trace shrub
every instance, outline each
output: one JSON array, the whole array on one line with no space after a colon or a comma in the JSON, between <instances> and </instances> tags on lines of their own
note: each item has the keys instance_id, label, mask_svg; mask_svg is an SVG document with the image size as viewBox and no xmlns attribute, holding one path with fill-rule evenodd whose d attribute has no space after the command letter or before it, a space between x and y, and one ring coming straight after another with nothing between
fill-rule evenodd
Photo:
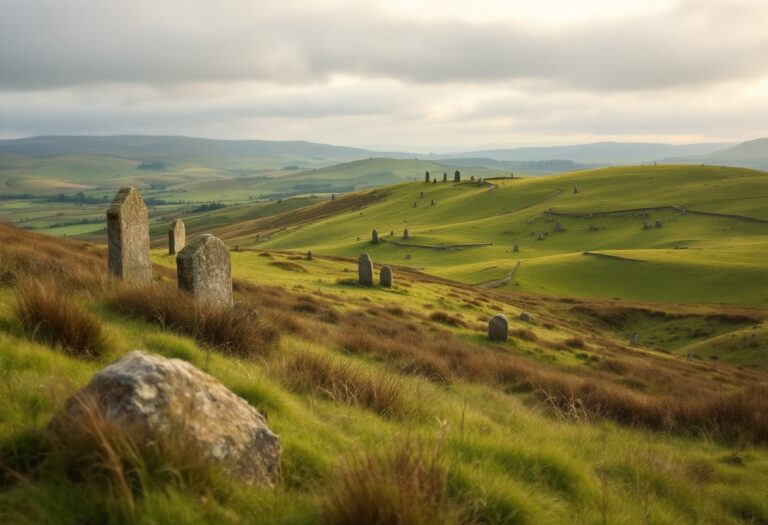
<instances>
[{"instance_id":1,"label":"shrub","mask_svg":"<svg viewBox=\"0 0 768 525\"><path fill-rule=\"evenodd\" d=\"M165 328L191 336L199 342L222 352L240 357L265 356L276 346L279 339L279 333L273 324L263 319L251 308L246 305L237 305L233 307L220 307L198 300L192 296L169 286L154 285L146 286L123 285L118 287L108 301L110 307L121 313L157 324Z\"/></svg>"},{"instance_id":2,"label":"shrub","mask_svg":"<svg viewBox=\"0 0 768 525\"><path fill-rule=\"evenodd\" d=\"M108 340L100 320L85 310L62 292L51 282L33 280L19 284L14 307L16 316L24 333L29 337L42 343L58 347L72 355L86 357L95 357L104 352L108 345Z\"/></svg>"},{"instance_id":3,"label":"shrub","mask_svg":"<svg viewBox=\"0 0 768 525\"><path fill-rule=\"evenodd\" d=\"M466 323L456 315L451 315L445 312L441 311L437 311L432 313L429 317L430 320L443 324L456 327L461 326L466 326Z\"/></svg>"},{"instance_id":4,"label":"shrub","mask_svg":"<svg viewBox=\"0 0 768 525\"><path fill-rule=\"evenodd\" d=\"M393 450L382 452L367 451L353 456L343 461L338 470L338 479L330 483L331 488L322 503L323 513L327 523L336 525L379 524L455 524L461 522L461 507L450 499L448 477L439 449L432 453L426 453L423 448L406 439Z\"/></svg>"}]
</instances>

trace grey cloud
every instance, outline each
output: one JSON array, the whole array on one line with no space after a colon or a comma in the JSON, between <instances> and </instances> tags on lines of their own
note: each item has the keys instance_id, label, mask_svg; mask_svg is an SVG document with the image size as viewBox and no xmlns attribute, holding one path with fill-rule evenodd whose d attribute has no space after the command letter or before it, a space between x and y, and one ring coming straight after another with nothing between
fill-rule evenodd
<instances>
[{"instance_id":1,"label":"grey cloud","mask_svg":"<svg viewBox=\"0 0 768 525\"><path fill-rule=\"evenodd\" d=\"M536 27L508 22L477 24L446 20L420 21L381 15L369 7L310 9L297 5L235 0L219 3L190 0L165 1L5 0L0 25L0 86L9 89L37 89L93 83L122 82L157 85L207 81L265 80L295 85L320 82L335 74L396 79L408 84L469 83L479 84L517 79L544 82L552 88L615 91L632 91L707 84L760 76L768 66L768 34L756 24L768 11L759 1L723 2L686 0L661 13L589 22L563 27Z\"/></svg>"}]
</instances>

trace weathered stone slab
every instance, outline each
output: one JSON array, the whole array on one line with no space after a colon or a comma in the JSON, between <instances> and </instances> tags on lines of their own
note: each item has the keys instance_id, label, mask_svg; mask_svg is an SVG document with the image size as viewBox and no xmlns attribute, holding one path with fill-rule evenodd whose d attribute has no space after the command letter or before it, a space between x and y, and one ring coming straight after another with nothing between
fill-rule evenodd
<instances>
[{"instance_id":1,"label":"weathered stone slab","mask_svg":"<svg viewBox=\"0 0 768 525\"><path fill-rule=\"evenodd\" d=\"M454 174L454 182L460 182L461 180L461 175L459 170L456 170Z\"/></svg>"},{"instance_id":2,"label":"weathered stone slab","mask_svg":"<svg viewBox=\"0 0 768 525\"><path fill-rule=\"evenodd\" d=\"M203 300L219 306L232 306L232 291L231 262L229 250L225 243L210 234L204 234L197 237L182 250L176 256L178 284L179 288Z\"/></svg>"},{"instance_id":3,"label":"weathered stone slab","mask_svg":"<svg viewBox=\"0 0 768 525\"><path fill-rule=\"evenodd\" d=\"M358 262L358 281L360 285L367 286L373 286L374 282L373 269L372 261L368 253L364 253L360 255Z\"/></svg>"},{"instance_id":4,"label":"weathered stone slab","mask_svg":"<svg viewBox=\"0 0 768 525\"><path fill-rule=\"evenodd\" d=\"M501 314L497 314L490 319L488 326L488 336L491 341L507 341L508 337L508 321L505 315Z\"/></svg>"},{"instance_id":5,"label":"weathered stone slab","mask_svg":"<svg viewBox=\"0 0 768 525\"><path fill-rule=\"evenodd\" d=\"M178 219L173 221L168 233L169 247L169 255L174 255L180 251L185 247L186 243L185 225L182 220Z\"/></svg>"},{"instance_id":6,"label":"weathered stone slab","mask_svg":"<svg viewBox=\"0 0 768 525\"><path fill-rule=\"evenodd\" d=\"M391 288L393 285L393 274L392 270L389 265L384 265L380 271L380 282L381 286Z\"/></svg>"},{"instance_id":7,"label":"weathered stone slab","mask_svg":"<svg viewBox=\"0 0 768 525\"><path fill-rule=\"evenodd\" d=\"M120 427L138 433L142 443L149 446L153 443L190 447L235 478L249 484L255 483L273 485L278 481L281 450L279 439L267 426L264 417L243 399L234 394L215 379L186 362L134 350L97 373L86 387L68 401L63 411L55 416L49 428L51 435L65 444L69 435L78 431L78 419L90 416L87 411L95 408L103 413L103 417Z\"/></svg>"},{"instance_id":8,"label":"weathered stone slab","mask_svg":"<svg viewBox=\"0 0 768 525\"><path fill-rule=\"evenodd\" d=\"M107 212L108 250L108 267L110 274L131 282L146 283L151 282L152 274L150 255L148 214L147 209L138 191L132 187L119 189Z\"/></svg>"}]
</instances>

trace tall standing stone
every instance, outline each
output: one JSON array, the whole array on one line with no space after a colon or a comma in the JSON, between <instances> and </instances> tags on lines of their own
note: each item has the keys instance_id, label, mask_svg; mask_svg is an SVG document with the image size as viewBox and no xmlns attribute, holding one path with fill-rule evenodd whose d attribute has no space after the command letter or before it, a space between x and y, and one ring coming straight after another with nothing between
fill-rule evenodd
<instances>
[{"instance_id":1,"label":"tall standing stone","mask_svg":"<svg viewBox=\"0 0 768 525\"><path fill-rule=\"evenodd\" d=\"M508 321L505 315L501 314L497 314L490 319L488 326L488 336L491 341L507 341L508 337Z\"/></svg>"},{"instance_id":2,"label":"tall standing stone","mask_svg":"<svg viewBox=\"0 0 768 525\"><path fill-rule=\"evenodd\" d=\"M430 172L428 171L426 171L425 176L425 183L429 183L430 181Z\"/></svg>"},{"instance_id":3,"label":"tall standing stone","mask_svg":"<svg viewBox=\"0 0 768 525\"><path fill-rule=\"evenodd\" d=\"M176 218L173 222L168 232L169 248L169 255L174 255L183 249L186 243L185 226L182 220Z\"/></svg>"},{"instance_id":4,"label":"tall standing stone","mask_svg":"<svg viewBox=\"0 0 768 525\"><path fill-rule=\"evenodd\" d=\"M367 286L373 286L373 266L371 258L366 252L360 255L358 262L358 281L360 285Z\"/></svg>"},{"instance_id":5,"label":"tall standing stone","mask_svg":"<svg viewBox=\"0 0 768 525\"><path fill-rule=\"evenodd\" d=\"M313 256L311 250L308 250L306 255L306 259L307 261L311 261L313 260Z\"/></svg>"},{"instance_id":6,"label":"tall standing stone","mask_svg":"<svg viewBox=\"0 0 768 525\"><path fill-rule=\"evenodd\" d=\"M408 240L409 238L409 231L406 227L403 231L403 240Z\"/></svg>"},{"instance_id":7,"label":"tall standing stone","mask_svg":"<svg viewBox=\"0 0 768 525\"><path fill-rule=\"evenodd\" d=\"M393 279L392 269L387 264L381 268L380 273L380 282L381 286L390 288L392 287Z\"/></svg>"},{"instance_id":8,"label":"tall standing stone","mask_svg":"<svg viewBox=\"0 0 768 525\"><path fill-rule=\"evenodd\" d=\"M378 232L376 229L373 229L372 232L372 243L379 243Z\"/></svg>"},{"instance_id":9,"label":"tall standing stone","mask_svg":"<svg viewBox=\"0 0 768 525\"><path fill-rule=\"evenodd\" d=\"M443 182L447 182L448 178L447 180L447 172L444 172L443 175Z\"/></svg>"},{"instance_id":10,"label":"tall standing stone","mask_svg":"<svg viewBox=\"0 0 768 525\"><path fill-rule=\"evenodd\" d=\"M456 170L454 174L454 182L460 182L461 180L461 175L459 170Z\"/></svg>"},{"instance_id":11,"label":"tall standing stone","mask_svg":"<svg viewBox=\"0 0 768 525\"><path fill-rule=\"evenodd\" d=\"M210 234L204 234L197 237L182 250L176 256L177 267L178 287L205 301L218 306L232 306L232 288L231 263L229 250L225 243Z\"/></svg>"},{"instance_id":12,"label":"tall standing stone","mask_svg":"<svg viewBox=\"0 0 768 525\"><path fill-rule=\"evenodd\" d=\"M132 187L126 187L118 191L107 212L108 246L108 267L110 274L132 282L151 282L152 272L150 257L148 211L138 191Z\"/></svg>"},{"instance_id":13,"label":"tall standing stone","mask_svg":"<svg viewBox=\"0 0 768 525\"><path fill-rule=\"evenodd\" d=\"M331 197L331 201L335 201L336 197L335 198L335 194L332 194Z\"/></svg>"}]
</instances>

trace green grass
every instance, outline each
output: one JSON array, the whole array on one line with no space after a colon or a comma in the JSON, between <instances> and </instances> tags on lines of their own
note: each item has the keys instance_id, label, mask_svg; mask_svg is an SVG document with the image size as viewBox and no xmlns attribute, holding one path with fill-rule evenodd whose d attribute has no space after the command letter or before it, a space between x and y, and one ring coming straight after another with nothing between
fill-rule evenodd
<instances>
[{"instance_id":1,"label":"green grass","mask_svg":"<svg viewBox=\"0 0 768 525\"><path fill-rule=\"evenodd\" d=\"M724 303L768 306L768 273L763 270L768 250L768 224L666 210L649 212L648 221L663 220L663 227L643 230L643 218L636 213L578 218L559 218L565 231L555 232L555 218L548 217L545 211L598 213L604 211L672 205L700 211L748 215L768 220L768 208L765 204L767 173L744 169L697 166L651 166L597 170L521 180L494 180L495 189L470 183L404 184L382 189L383 198L359 211L349 212L275 233L270 242L259 246L352 257L368 251L375 261L404 264L430 273L472 284L503 278L520 262L520 268L505 288L551 294L653 301ZM452 250L438 250L388 243L370 244L370 234L375 227L387 241L391 229L399 241L404 227L409 229L412 244L437 245L489 243L493 246ZM252 246L255 231L231 234L231 241ZM632 259L639 262L582 255L585 250ZM545 240L537 240L541 232L549 232ZM521 251L511 251L516 239Z\"/></svg>"}]
</instances>

